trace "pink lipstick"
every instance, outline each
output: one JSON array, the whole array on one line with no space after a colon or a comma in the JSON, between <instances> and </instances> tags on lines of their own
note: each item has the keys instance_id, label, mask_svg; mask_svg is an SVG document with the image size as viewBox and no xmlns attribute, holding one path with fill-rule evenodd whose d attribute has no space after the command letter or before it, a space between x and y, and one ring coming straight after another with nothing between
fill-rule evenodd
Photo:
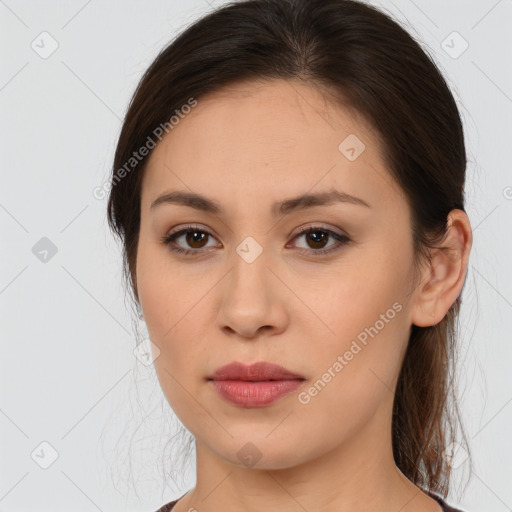
<instances>
[{"instance_id":1,"label":"pink lipstick","mask_svg":"<svg viewBox=\"0 0 512 512\"><path fill-rule=\"evenodd\" d=\"M235 405L246 407L263 407L268 405L298 388L306 379L302 376L292 372L281 366L265 362L260 362L248 365L238 362L234 362L219 368L208 378L212 385L222 398Z\"/></svg>"}]
</instances>

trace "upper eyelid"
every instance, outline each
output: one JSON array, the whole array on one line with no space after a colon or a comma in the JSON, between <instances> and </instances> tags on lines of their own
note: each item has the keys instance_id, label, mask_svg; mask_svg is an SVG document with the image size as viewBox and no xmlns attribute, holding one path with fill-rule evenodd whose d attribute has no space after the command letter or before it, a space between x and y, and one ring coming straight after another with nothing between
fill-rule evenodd
<instances>
[{"instance_id":1,"label":"upper eyelid","mask_svg":"<svg viewBox=\"0 0 512 512\"><path fill-rule=\"evenodd\" d=\"M317 230L331 233L331 238L334 234L335 237L344 238L348 241L350 241L351 237L343 231L339 233L333 229L317 224L312 224L312 225L301 227L298 232L290 236L292 241L308 232ZM197 231L206 233L218 241L217 237L208 229L200 226L188 225L170 232L162 238L169 240L171 237L173 242L188 232L195 230ZM202 249L185 249L194 252L200 252Z\"/></svg>"},{"instance_id":2,"label":"upper eyelid","mask_svg":"<svg viewBox=\"0 0 512 512\"><path fill-rule=\"evenodd\" d=\"M294 238L299 235L303 234L305 232L315 229L321 231L331 232L340 236L349 236L344 232L338 233L335 229L317 224L312 224L312 225L301 227L298 232L293 235ZM200 226L188 225L175 230L169 231L166 236L168 237L176 235L185 233L192 230L195 230L207 233L212 236L215 236L209 228L204 228ZM288 236L292 236L291 234Z\"/></svg>"}]
</instances>

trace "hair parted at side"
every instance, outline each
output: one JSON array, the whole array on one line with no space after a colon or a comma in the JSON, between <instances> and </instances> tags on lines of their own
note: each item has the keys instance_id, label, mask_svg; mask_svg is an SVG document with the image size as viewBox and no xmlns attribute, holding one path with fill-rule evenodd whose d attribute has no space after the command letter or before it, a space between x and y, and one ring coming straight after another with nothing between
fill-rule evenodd
<instances>
[{"instance_id":1,"label":"hair parted at side","mask_svg":"<svg viewBox=\"0 0 512 512\"><path fill-rule=\"evenodd\" d=\"M446 82L431 57L398 23L376 8L354 0L241 0L225 4L196 21L175 38L156 58L144 74L132 98L123 124L115 154L108 204L108 223L123 244L124 276L137 301L135 272L140 221L141 185L147 156L139 161L120 179L117 173L147 141L149 136L193 97L197 102L205 94L240 81L298 80L329 93L341 106L353 108L368 121L383 143L385 161L392 176L402 189L410 207L416 269L441 242L447 230L447 215L453 209L464 210L466 156L462 124L457 106ZM455 326L461 303L460 294L442 321L431 327L413 327L397 385L392 421L393 451L397 466L414 484L447 497L450 471L444 452L460 431L465 439L452 383L457 338Z\"/></svg>"}]
</instances>

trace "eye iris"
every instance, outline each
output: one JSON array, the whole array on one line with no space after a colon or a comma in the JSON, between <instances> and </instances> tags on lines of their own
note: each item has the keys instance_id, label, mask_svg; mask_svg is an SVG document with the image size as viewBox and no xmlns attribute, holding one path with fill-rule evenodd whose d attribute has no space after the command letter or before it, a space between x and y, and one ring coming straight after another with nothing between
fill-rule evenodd
<instances>
[{"instance_id":1,"label":"eye iris","mask_svg":"<svg viewBox=\"0 0 512 512\"><path fill-rule=\"evenodd\" d=\"M194 245L198 242L205 241L207 237L207 234L202 232L196 231L188 231L186 234L186 241L191 247L196 248L200 248L203 246L201 245L198 247Z\"/></svg>"},{"instance_id":2,"label":"eye iris","mask_svg":"<svg viewBox=\"0 0 512 512\"><path fill-rule=\"evenodd\" d=\"M328 234L320 231L314 231L306 234L307 239L313 239L313 247L316 248L320 248L324 247L323 241L324 242L325 242L327 238Z\"/></svg>"}]
</instances>

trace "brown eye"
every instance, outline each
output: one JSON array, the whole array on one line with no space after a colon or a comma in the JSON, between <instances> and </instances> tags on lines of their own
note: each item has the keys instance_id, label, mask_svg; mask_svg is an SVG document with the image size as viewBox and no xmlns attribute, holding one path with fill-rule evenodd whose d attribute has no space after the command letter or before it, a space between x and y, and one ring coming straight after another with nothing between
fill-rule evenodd
<instances>
[{"instance_id":1,"label":"brown eye","mask_svg":"<svg viewBox=\"0 0 512 512\"><path fill-rule=\"evenodd\" d=\"M201 253L212 236L209 232L198 228L194 226L187 226L187 227L163 237L162 242L175 252L185 254ZM181 239L185 239L180 243L177 242Z\"/></svg>"},{"instance_id":2,"label":"brown eye","mask_svg":"<svg viewBox=\"0 0 512 512\"><path fill-rule=\"evenodd\" d=\"M208 236L205 232L199 231L193 230L195 231L186 231L185 236L186 243L190 245L190 247L198 249L203 247L206 240Z\"/></svg>"},{"instance_id":3,"label":"brown eye","mask_svg":"<svg viewBox=\"0 0 512 512\"><path fill-rule=\"evenodd\" d=\"M311 248L320 249L324 247L328 240L329 236L326 232L322 231L310 231L304 235L307 241L312 241Z\"/></svg>"},{"instance_id":4,"label":"brown eye","mask_svg":"<svg viewBox=\"0 0 512 512\"><path fill-rule=\"evenodd\" d=\"M324 228L312 226L307 228L302 229L300 233L293 240L304 238L307 246L303 248L298 247L304 253L310 255L316 255L327 254L336 251L351 241L346 235L342 235ZM333 239L334 243L326 245L330 239ZM324 250L325 246L330 248Z\"/></svg>"}]
</instances>

